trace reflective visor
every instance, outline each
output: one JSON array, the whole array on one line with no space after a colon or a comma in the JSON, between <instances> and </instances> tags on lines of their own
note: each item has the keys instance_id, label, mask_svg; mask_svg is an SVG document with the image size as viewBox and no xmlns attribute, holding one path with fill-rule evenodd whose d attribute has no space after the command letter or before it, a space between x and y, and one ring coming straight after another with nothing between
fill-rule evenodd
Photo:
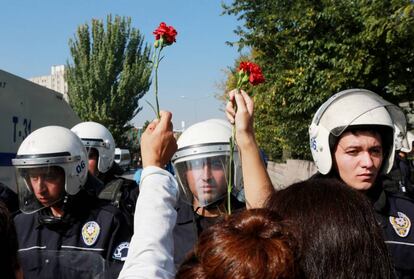
<instances>
[{"instance_id":1,"label":"reflective visor","mask_svg":"<svg viewBox=\"0 0 414 279\"><path fill-rule=\"evenodd\" d=\"M228 167L229 155L220 155L218 156L213 156L184 161L175 164L175 169L178 180L181 187L180 188L183 199L190 204L193 204L194 199L198 202L198 206L203 207L209 205L226 196L227 190Z\"/></svg>"}]
</instances>

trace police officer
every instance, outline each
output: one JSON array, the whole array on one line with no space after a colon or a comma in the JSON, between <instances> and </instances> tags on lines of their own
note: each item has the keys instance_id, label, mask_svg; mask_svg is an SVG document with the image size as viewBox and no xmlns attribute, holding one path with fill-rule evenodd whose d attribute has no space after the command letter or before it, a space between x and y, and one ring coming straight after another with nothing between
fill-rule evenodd
<instances>
[{"instance_id":1,"label":"police officer","mask_svg":"<svg viewBox=\"0 0 414 279\"><path fill-rule=\"evenodd\" d=\"M177 265L181 263L187 253L193 248L198 236L204 229L217 222L227 211L227 179L230 174L227 169L230 156L230 147L229 142L232 132L231 127L228 122L220 119L212 119L192 125L182 133L177 142L178 148L172 159L175 173L180 187L181 197L178 208L177 224L174 230L174 259ZM242 187L241 167L236 146L234 153L233 172L234 183L230 203L233 209L243 208L244 204L238 201L235 197Z\"/></svg>"},{"instance_id":2,"label":"police officer","mask_svg":"<svg viewBox=\"0 0 414 279\"><path fill-rule=\"evenodd\" d=\"M125 230L126 224L124 217L118 209L108 204L103 202L87 192L84 188L94 188L92 184L98 182L88 172L87 152L80 139L72 132L65 128L57 126L47 126L39 129L30 134L22 143L13 162L17 173L18 191L21 213L15 217L15 221L19 245L19 254L25 278L90 278L104 275L113 279L118 275L128 250L130 232Z\"/></svg>"},{"instance_id":3,"label":"police officer","mask_svg":"<svg viewBox=\"0 0 414 279\"><path fill-rule=\"evenodd\" d=\"M93 122L83 122L76 125L71 129L82 141L88 151L89 163L89 172L101 180L105 184L104 189L96 189L98 195L101 199L108 200L115 206L119 208L125 216L131 231L133 227L133 217L137 198L139 194L139 188L134 180L127 179L120 177L124 171L114 162L115 152L115 142L112 135L108 129L99 123Z\"/></svg>"},{"instance_id":4,"label":"police officer","mask_svg":"<svg viewBox=\"0 0 414 279\"><path fill-rule=\"evenodd\" d=\"M351 89L337 93L327 100L318 110L314 116L309 129L311 153L319 172L315 177L334 177L344 182L349 186L364 194L371 200L381 226L393 260L398 278L414 278L414 233L411 227L414 216L414 201L409 197L387 191L383 185L383 175L389 172L393 165L395 148L394 133L397 129L406 135L406 119L401 109L385 100L373 92L362 89ZM401 140L402 146L408 146L406 140Z\"/></svg>"},{"instance_id":5,"label":"police officer","mask_svg":"<svg viewBox=\"0 0 414 279\"><path fill-rule=\"evenodd\" d=\"M413 134L409 131L405 136L396 129L395 148L396 150L392 169L387 176L387 178L384 182L384 187L389 191L396 192L401 192L414 197L414 191L411 181L411 165L408 159L408 155L411 151ZM404 147L401 143L406 137L409 146L408 148Z\"/></svg>"}]
</instances>

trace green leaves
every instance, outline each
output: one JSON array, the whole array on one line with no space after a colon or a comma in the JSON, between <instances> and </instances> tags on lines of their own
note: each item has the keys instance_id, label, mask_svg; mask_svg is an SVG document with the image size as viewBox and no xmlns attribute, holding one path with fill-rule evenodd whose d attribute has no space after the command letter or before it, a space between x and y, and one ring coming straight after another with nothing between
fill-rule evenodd
<instances>
[{"instance_id":1,"label":"green leaves","mask_svg":"<svg viewBox=\"0 0 414 279\"><path fill-rule=\"evenodd\" d=\"M256 110L256 133L260 144L273 160L280 158L284 150L290 150L293 158L309 158L307 127L318 107L329 97L340 90L357 87L366 88L378 93L393 102L411 100L414 92L414 2L407 0L381 1L358 0L354 1L336 1L234 0L231 5L226 5L224 13L237 16L241 25L234 32L241 38L234 44L251 49L254 54L254 61L262 65L267 81L259 90L263 90L266 94L255 94Z\"/></svg>"},{"instance_id":2,"label":"green leaves","mask_svg":"<svg viewBox=\"0 0 414 279\"><path fill-rule=\"evenodd\" d=\"M149 89L150 85L151 67L149 56L151 51L149 46L145 44L143 37L138 30L131 26L131 18L107 15L106 24L101 20L92 19L91 26L84 24L79 26L73 39L69 39L69 44L72 61L67 63L68 68L67 75L70 104L83 121L96 121L109 128L115 139L118 146L126 146L124 135L130 126L128 122L140 111L139 101Z\"/></svg>"}]
</instances>

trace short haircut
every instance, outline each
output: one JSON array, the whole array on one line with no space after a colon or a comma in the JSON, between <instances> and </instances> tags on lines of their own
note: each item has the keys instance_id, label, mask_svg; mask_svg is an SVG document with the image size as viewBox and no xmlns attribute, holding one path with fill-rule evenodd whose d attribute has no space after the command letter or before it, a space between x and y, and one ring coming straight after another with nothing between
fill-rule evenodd
<instances>
[{"instance_id":1,"label":"short haircut","mask_svg":"<svg viewBox=\"0 0 414 279\"><path fill-rule=\"evenodd\" d=\"M392 267L388 252L380 228L377 223L372 206L364 195L347 186L337 179L322 178L320 179L312 179L294 184L285 189L273 194L267 203L267 207L284 218L292 221L295 226L299 243L300 256L299 261L300 268L306 278L390 278L392 271Z\"/></svg>"},{"instance_id":2,"label":"short haircut","mask_svg":"<svg viewBox=\"0 0 414 279\"><path fill-rule=\"evenodd\" d=\"M224 221L213 226L202 233L194 250L184 262L177 273L176 278L194 278L199 279L214 278L227 279L255 278L259 279L272 278L297 278L296 259L296 242L293 236L287 229L288 225L281 221L280 217L265 209L252 209L228 216Z\"/></svg>"}]
</instances>

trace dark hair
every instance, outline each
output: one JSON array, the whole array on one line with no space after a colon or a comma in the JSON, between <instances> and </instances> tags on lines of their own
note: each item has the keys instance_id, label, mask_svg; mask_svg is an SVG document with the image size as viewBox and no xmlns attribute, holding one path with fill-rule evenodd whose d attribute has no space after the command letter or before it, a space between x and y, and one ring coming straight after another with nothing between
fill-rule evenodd
<instances>
[{"instance_id":1,"label":"dark hair","mask_svg":"<svg viewBox=\"0 0 414 279\"><path fill-rule=\"evenodd\" d=\"M18 260L17 253L18 248L17 237L15 228L13 220L6 206L0 201L0 263L0 269L2 274L2 278L15 278L15 273L20 267Z\"/></svg>"},{"instance_id":2,"label":"dark hair","mask_svg":"<svg viewBox=\"0 0 414 279\"><path fill-rule=\"evenodd\" d=\"M243 278L297 278L296 255L296 242L292 235L287 229L287 225L281 221L280 217L266 209L252 209L228 216L224 221L209 228L202 233L194 250L184 262L177 273L175 278L191 278L202 279L211 278L232 279Z\"/></svg>"},{"instance_id":3,"label":"dark hair","mask_svg":"<svg viewBox=\"0 0 414 279\"><path fill-rule=\"evenodd\" d=\"M323 179L312 179L294 184L287 188L273 194L267 203L268 208L278 213L282 218L293 221L296 229L300 252L299 265L306 278L391 278L392 267L385 243L373 212L372 206L366 197L336 179L321 178Z\"/></svg>"}]
</instances>

